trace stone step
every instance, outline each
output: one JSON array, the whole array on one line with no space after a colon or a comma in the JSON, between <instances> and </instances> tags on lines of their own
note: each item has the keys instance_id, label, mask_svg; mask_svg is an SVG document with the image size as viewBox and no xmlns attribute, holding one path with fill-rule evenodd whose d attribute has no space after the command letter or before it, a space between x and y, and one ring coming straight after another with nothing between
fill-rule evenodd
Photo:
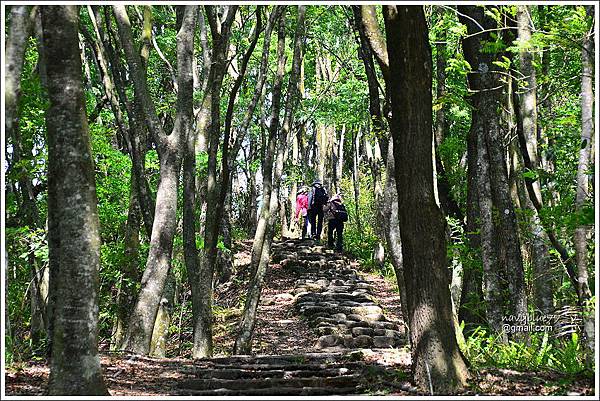
<instances>
[{"instance_id":1,"label":"stone step","mask_svg":"<svg viewBox=\"0 0 600 401\"><path fill-rule=\"evenodd\" d=\"M335 377L349 374L352 371L346 367L342 367L330 368L325 365L313 365L311 369L296 369L292 366L285 369L251 370L229 367L231 368L211 369L203 369L196 372L196 377L200 379L225 379L229 380L244 379L273 378L287 378L330 377Z\"/></svg>"},{"instance_id":2,"label":"stone step","mask_svg":"<svg viewBox=\"0 0 600 401\"><path fill-rule=\"evenodd\" d=\"M360 394L355 386L345 387L336 387L332 388L328 387L293 387L283 386L279 387L262 389L251 389L235 390L227 389L203 390L183 389L179 391L179 395L204 396L329 396L353 394Z\"/></svg>"},{"instance_id":3,"label":"stone step","mask_svg":"<svg viewBox=\"0 0 600 401\"><path fill-rule=\"evenodd\" d=\"M256 379L235 379L231 380L227 379L212 378L208 379L195 379L183 381L178 384L179 387L189 390L213 390L217 389L240 390L246 391L252 389L254 390L263 389L284 387L293 388L316 387L355 387L358 383L360 375L356 374L330 377L317 377L277 378L267 377Z\"/></svg>"}]
</instances>

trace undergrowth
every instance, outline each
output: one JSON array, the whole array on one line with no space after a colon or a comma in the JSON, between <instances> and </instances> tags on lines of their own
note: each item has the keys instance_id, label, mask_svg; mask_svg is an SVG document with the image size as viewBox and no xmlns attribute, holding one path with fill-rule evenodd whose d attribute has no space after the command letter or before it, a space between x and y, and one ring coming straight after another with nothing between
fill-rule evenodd
<instances>
[{"instance_id":1,"label":"undergrowth","mask_svg":"<svg viewBox=\"0 0 600 401\"><path fill-rule=\"evenodd\" d=\"M499 336L489 334L484 328L479 327L461 344L461 349L466 357L475 369L492 367L522 371L551 371L571 375L590 375L594 372L585 368L583 345L577 333L573 333L567 338L554 338L548 333L531 333L529 344L525 343L510 341L506 343L502 342Z\"/></svg>"}]
</instances>

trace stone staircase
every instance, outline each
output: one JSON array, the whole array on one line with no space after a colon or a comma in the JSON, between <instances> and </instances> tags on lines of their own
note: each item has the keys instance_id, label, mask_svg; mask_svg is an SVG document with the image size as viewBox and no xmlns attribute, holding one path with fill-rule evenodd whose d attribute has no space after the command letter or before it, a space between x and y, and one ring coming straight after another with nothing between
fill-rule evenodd
<instances>
[{"instance_id":1,"label":"stone staircase","mask_svg":"<svg viewBox=\"0 0 600 401\"><path fill-rule=\"evenodd\" d=\"M308 354L275 356L271 355L257 356L241 356L221 358L203 359L195 361L192 377L178 382L177 395L212 396L284 396L335 395L362 393L361 375L365 367L364 363L349 361L347 356L339 353Z\"/></svg>"},{"instance_id":2,"label":"stone staircase","mask_svg":"<svg viewBox=\"0 0 600 401\"><path fill-rule=\"evenodd\" d=\"M413 394L416 390L408 380L408 373L398 374L399 367L393 363L381 364L382 355L393 351L405 358L401 369L407 370L406 359L410 357L407 349L397 350L406 345L406 337L401 320L388 317L377 301L377 287L358 273L358 263L313 241L288 239L272 245L272 263L280 265L288 277L293 277L294 283L289 292L276 294L272 299L262 299L261 303L276 306L283 300L293 301L293 313L305 321L309 328L318 335L313 351L301 354L237 356L194 360L192 366L188 365L171 394L178 395L207 396L312 396L374 394Z\"/></svg>"},{"instance_id":3,"label":"stone staircase","mask_svg":"<svg viewBox=\"0 0 600 401\"><path fill-rule=\"evenodd\" d=\"M286 269L290 269L297 278L292 294L295 295L295 303L297 310L320 335L317 347L328 350L332 349L383 348L400 347L407 344L406 333L401 321L387 317L377 302L373 285L361 277L357 270L357 262L351 261L345 256L309 241L289 240L273 245L273 261L278 262Z\"/></svg>"}]
</instances>

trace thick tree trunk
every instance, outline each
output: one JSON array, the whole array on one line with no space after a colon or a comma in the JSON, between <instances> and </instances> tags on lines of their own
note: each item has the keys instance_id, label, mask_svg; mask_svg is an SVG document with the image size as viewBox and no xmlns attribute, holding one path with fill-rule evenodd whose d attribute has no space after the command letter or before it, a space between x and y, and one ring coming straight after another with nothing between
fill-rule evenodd
<instances>
[{"instance_id":1,"label":"thick tree trunk","mask_svg":"<svg viewBox=\"0 0 600 401\"><path fill-rule=\"evenodd\" d=\"M429 47L426 21L422 6L384 6L384 15L386 26L387 47L390 61L390 85L392 113L391 130L394 143L394 154L405 284L407 292L407 304L412 350L412 363L415 382L422 391L434 394L445 394L464 388L468 375L467 367L456 341L449 288L449 280L446 262L445 220L435 201L433 186L432 144L433 140L431 107L432 103L431 85L432 75L431 51Z\"/></svg>"},{"instance_id":2,"label":"thick tree trunk","mask_svg":"<svg viewBox=\"0 0 600 401\"><path fill-rule=\"evenodd\" d=\"M137 302L131 315L126 340L123 348L136 353L147 354L150 350L153 329L161 298L171 263L171 258L176 222L177 192L182 155L182 147L192 124L192 100L193 84L192 65L194 32L197 10L192 6L185 6L184 17L177 37L178 85L177 114L173 132L167 136L156 113L141 66L142 62L134 48L129 20L124 6L114 6L113 9L118 23L119 33L136 91L140 95L135 99L140 102L149 130L157 141L160 158L160 176L156 198L156 206L149 251L146 267L142 279L142 285Z\"/></svg>"},{"instance_id":3,"label":"thick tree trunk","mask_svg":"<svg viewBox=\"0 0 600 401\"><path fill-rule=\"evenodd\" d=\"M49 226L53 240L49 244L52 270L50 288L54 300L52 317L53 322L49 388L50 395L107 395L98 355L98 309L100 236L92 151L85 112L85 99L81 76L82 67L78 44L78 6L42 6L42 19L44 51L47 61L49 108L46 113L49 166L49 206L55 207Z\"/></svg>"},{"instance_id":4,"label":"thick tree trunk","mask_svg":"<svg viewBox=\"0 0 600 401\"><path fill-rule=\"evenodd\" d=\"M494 70L494 54L482 51L483 41L488 40L490 33L480 33L481 26L488 30L496 29L496 24L492 18L484 14L484 8L471 6L459 6L461 23L467 24L467 31L471 35L463 40L464 57L470 64L479 68L468 75L470 89L475 92L470 99L474 109L471 129L477 133L475 137L477 153L477 176L478 200L480 216L482 258L484 266L485 295L488 322L494 331L501 332L501 323L505 305L507 314L524 318L527 314L527 303L523 268L515 214L508 182L504 147L500 136L499 118L497 113L501 86ZM500 288L500 279L504 275L508 281L510 298L505 300L495 288ZM526 337L525 333L516 333L515 337Z\"/></svg>"}]
</instances>

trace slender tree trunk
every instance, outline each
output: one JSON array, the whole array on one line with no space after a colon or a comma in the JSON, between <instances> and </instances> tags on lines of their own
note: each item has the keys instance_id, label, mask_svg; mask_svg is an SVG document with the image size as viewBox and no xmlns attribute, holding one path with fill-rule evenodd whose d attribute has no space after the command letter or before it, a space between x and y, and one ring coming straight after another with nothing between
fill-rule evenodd
<instances>
[{"instance_id":1,"label":"slender tree trunk","mask_svg":"<svg viewBox=\"0 0 600 401\"><path fill-rule=\"evenodd\" d=\"M577 174L576 209L577 213L582 214L589 201L589 170L592 163L591 153L594 130L593 109L594 96L593 91L594 65L594 40L593 31L594 25L593 20L594 10L593 6L586 6L587 16L592 19L592 25L584 41L582 56L581 101L582 116L581 143ZM584 301L584 330L587 349L586 362L589 366L593 366L595 343L595 312L593 304L588 302L592 295L589 285L587 238L591 228L584 220L576 227L574 241L576 252L576 259L578 271L577 278L580 293Z\"/></svg>"},{"instance_id":2,"label":"slender tree trunk","mask_svg":"<svg viewBox=\"0 0 600 401\"><path fill-rule=\"evenodd\" d=\"M519 54L521 72L525 78L526 85L519 100L513 92L513 106L517 106L518 117L517 130L523 144L522 151L527 154L529 161L528 167L537 170L541 167L538 158L538 152L537 137L538 133L537 122L537 89L536 70L533 62L534 54L526 48L531 40L530 9L528 5L518 5L517 12L518 38L522 49ZM534 303L537 310L544 315L550 315L553 311L553 288L550 264L550 256L548 248L549 239L541 223L537 210L528 198L523 206L532 211L530 222L532 239L531 244L531 262L534 274L533 280L534 290ZM536 203L543 204L539 179L529 183Z\"/></svg>"},{"instance_id":3,"label":"slender tree trunk","mask_svg":"<svg viewBox=\"0 0 600 401\"><path fill-rule=\"evenodd\" d=\"M478 130L473 124L478 120L472 120L467 140L467 212L466 233L468 248L467 254L465 259L468 260L463 269L463 283L460 306L458 316L459 322L465 321L464 335L468 335L475 326L484 322L485 308L478 310L483 301L482 282L482 273L481 262L483 258L481 254L481 238L478 226L481 218L479 206L478 171L478 159L477 142Z\"/></svg>"},{"instance_id":4,"label":"slender tree trunk","mask_svg":"<svg viewBox=\"0 0 600 401\"><path fill-rule=\"evenodd\" d=\"M177 42L178 84L177 114L173 132L167 136L156 113L141 66L142 62L134 48L129 20L124 6L113 6L117 21L120 35L135 88L139 95L136 100L140 102L149 130L157 141L160 158L160 176L156 198L156 206L148 258L142 280L142 285L137 302L131 314L126 340L123 348L136 353L147 354L150 350L153 329L171 262L173 239L176 227L177 192L182 155L182 146L191 128L192 108L193 77L192 73L193 43L197 11L194 6L186 6Z\"/></svg>"},{"instance_id":5,"label":"slender tree trunk","mask_svg":"<svg viewBox=\"0 0 600 401\"><path fill-rule=\"evenodd\" d=\"M434 199L432 153L432 96L431 92L432 66L425 16L422 6L384 6L384 15L386 26L387 47L390 63L390 85L392 113L391 129L394 145L395 171L399 205L399 213L405 283L407 292L407 304L412 350L412 365L416 384L422 391L434 394L447 394L461 389L465 386L468 375L466 364L456 341L449 288L449 280L446 263L445 221Z\"/></svg>"},{"instance_id":6,"label":"slender tree trunk","mask_svg":"<svg viewBox=\"0 0 600 401\"><path fill-rule=\"evenodd\" d=\"M35 230L39 223L39 214L35 199L32 182L29 173L31 149L26 149L21 138L19 126L19 106L21 91L21 75L29 38L32 32L33 19L37 11L37 7L31 10L29 6L12 6L10 12L10 29L6 44L5 79L5 132L12 144L12 161L11 166L17 170L18 182L21 198L19 213L22 217L22 224L26 226L31 230ZM46 309L47 301L47 285L48 272L44 267L40 272L34 252L30 251L27 256L31 270L31 279L32 283L30 295L31 313L31 336L33 349L39 349L42 340L46 335L48 325Z\"/></svg>"},{"instance_id":7,"label":"slender tree trunk","mask_svg":"<svg viewBox=\"0 0 600 401\"><path fill-rule=\"evenodd\" d=\"M50 285L50 290L54 299L53 312L52 349L50 363L49 395L107 395L98 355L98 309L100 236L92 151L85 112L85 98L81 75L82 67L78 44L78 21L79 8L75 6L41 6L44 50L47 61L49 108L46 114L47 136L49 163L49 206L54 208L49 226L53 240L49 242L52 271Z\"/></svg>"},{"instance_id":8,"label":"slender tree trunk","mask_svg":"<svg viewBox=\"0 0 600 401\"><path fill-rule=\"evenodd\" d=\"M120 61L113 55L114 51L108 42L106 36L102 30L98 21L99 15L93 7L88 6L88 12L97 38L94 42L95 52L102 76L103 87L114 115L118 130L125 139L132 162L132 174L135 178L132 181L138 200L140 210L142 214L145 230L150 238L154 217L155 205L148 182L146 178L144 162L145 156L145 140L146 134L143 121L143 113L138 100L132 107L128 106L127 111L130 120L129 128L126 127L122 105L128 105L125 89L117 71L120 66ZM110 71L108 64L109 58L112 64ZM136 96L140 96L139 91Z\"/></svg>"},{"instance_id":9,"label":"slender tree trunk","mask_svg":"<svg viewBox=\"0 0 600 401\"><path fill-rule=\"evenodd\" d=\"M120 349L123 345L128 326L129 316L130 312L135 305L136 297L136 285L139 281L138 264L139 266L139 253L140 241L139 237L140 223L140 210L138 198L135 193L135 176L132 174L130 189L130 203L125 231L125 251L122 274L120 281L120 286L117 298L118 311L115 320L115 324L111 341L113 348Z\"/></svg>"},{"instance_id":10,"label":"slender tree trunk","mask_svg":"<svg viewBox=\"0 0 600 401\"><path fill-rule=\"evenodd\" d=\"M402 259L402 249L398 205L398 198L396 185L395 164L394 158L393 143L389 142L388 151L384 200L385 207L384 211L385 231L385 235L391 262L394 268L401 302L401 307L404 321L407 322L408 318L407 299L403 264Z\"/></svg>"},{"instance_id":11,"label":"slender tree trunk","mask_svg":"<svg viewBox=\"0 0 600 401\"><path fill-rule=\"evenodd\" d=\"M353 168L352 173L354 194L355 214L356 221L358 232L362 234L362 228L360 216L360 191L359 152L360 134L360 130L356 132L353 138Z\"/></svg>"},{"instance_id":12,"label":"slender tree trunk","mask_svg":"<svg viewBox=\"0 0 600 401\"><path fill-rule=\"evenodd\" d=\"M270 251L279 204L279 195L284 164L284 155L293 121L293 111L297 104L298 98L298 80L300 73L300 66L305 30L304 23L306 6L300 5L298 9L298 14L294 42L294 50L292 64L292 71L290 76L286 98L284 120L279 134L275 167L272 179L272 186L268 210L266 235L262 242L262 246L259 264L256 268L249 287L239 331L234 348L234 354L246 354L250 352L258 305L264 277L270 258ZM285 64L284 55L285 38L281 35L285 27L283 18L279 27L280 34L278 42L278 80ZM277 127L272 125L271 129L276 131ZM267 208L267 204L263 204L263 209ZM279 120L274 116L275 123Z\"/></svg>"},{"instance_id":13,"label":"slender tree trunk","mask_svg":"<svg viewBox=\"0 0 600 401\"><path fill-rule=\"evenodd\" d=\"M360 20L359 29L363 30L372 51L379 65L385 80L388 81L390 77L389 68L389 63L385 37L381 32L378 21L375 6L373 5L360 5Z\"/></svg>"},{"instance_id":14,"label":"slender tree trunk","mask_svg":"<svg viewBox=\"0 0 600 401\"><path fill-rule=\"evenodd\" d=\"M279 111L281 103L281 96L285 63L284 46L285 48L285 38L282 32L285 23L280 20L278 30L278 65L272 92L271 116L267 144L264 151L264 157L260 158L264 160L262 174L263 179L262 192L263 190L261 211L254 237L252 252L252 266L258 266L263 248L263 244L266 234L272 183L273 159L277 146L276 141L279 122Z\"/></svg>"},{"instance_id":15,"label":"slender tree trunk","mask_svg":"<svg viewBox=\"0 0 600 401\"><path fill-rule=\"evenodd\" d=\"M220 115L221 89L226 67L226 59L231 27L237 10L237 6L228 6L224 22L219 22L214 6L205 6L208 21L211 29L213 45L212 62L209 77L209 89L211 93L211 107L208 149L208 162L206 204L206 214L204 240L204 247L201 252L198 290L200 294L199 314L194 331L194 356L199 357L207 357L212 356L213 349L212 328L212 306L213 290L212 285L217 256L218 235L222 216L223 206L219 201L220 186L217 182L217 154L220 140L221 122ZM228 163L227 156L228 140L224 140L222 163ZM220 185L227 185L227 181L223 181Z\"/></svg>"}]
</instances>

